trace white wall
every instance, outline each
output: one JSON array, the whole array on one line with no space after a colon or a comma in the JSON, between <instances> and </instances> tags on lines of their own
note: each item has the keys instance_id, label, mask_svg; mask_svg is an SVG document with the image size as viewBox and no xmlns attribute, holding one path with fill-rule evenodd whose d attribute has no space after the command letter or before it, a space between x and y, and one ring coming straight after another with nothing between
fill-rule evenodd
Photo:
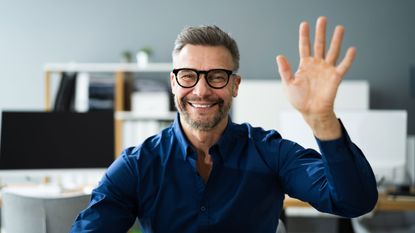
<instances>
[{"instance_id":1,"label":"white wall","mask_svg":"<svg viewBox=\"0 0 415 233\"><path fill-rule=\"evenodd\" d=\"M410 96L409 87L409 66L415 64L415 28L412 24L415 20L415 1L410 0L390 1L367 0L337 1L326 0L298 1L268 0L261 1L239 0L213 0L209 1L179 0L175 1L163 0L150 1L140 0L100 1L96 0L82 1L43 0L35 1L11 0L0 0L0 109L43 109L43 82L42 65L47 62L118 62L123 50L136 50L143 46L149 45L155 49L153 60L159 62L169 62L173 42L177 34L185 25L216 24L232 34L239 43L241 55L241 73L244 79L271 79L278 78L275 62L275 56L281 53L286 55L295 67L298 58L297 45L298 24L303 20L309 20L313 24L318 15L327 15L329 22L330 32L335 24L342 24L347 28L343 47L354 45L358 50L356 62L345 79L368 79L371 87L371 107L385 109L407 109L410 121L409 132L415 135L415 98Z\"/></svg>"}]
</instances>

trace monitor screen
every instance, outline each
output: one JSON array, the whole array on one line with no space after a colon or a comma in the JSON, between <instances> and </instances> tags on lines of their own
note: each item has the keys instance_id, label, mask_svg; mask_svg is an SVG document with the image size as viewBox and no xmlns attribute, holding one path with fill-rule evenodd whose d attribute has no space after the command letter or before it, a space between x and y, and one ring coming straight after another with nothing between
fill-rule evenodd
<instances>
[{"instance_id":1,"label":"monitor screen","mask_svg":"<svg viewBox=\"0 0 415 233\"><path fill-rule=\"evenodd\" d=\"M64 112L26 112L6 111L2 113L0 165L0 170L48 169L60 169L67 168L71 169L84 168L106 168L114 161L114 114L112 111L104 112L90 112L86 113Z\"/></svg>"},{"instance_id":2,"label":"monitor screen","mask_svg":"<svg viewBox=\"0 0 415 233\"><path fill-rule=\"evenodd\" d=\"M352 141L360 148L371 165L376 177L380 183L399 184L404 183L406 178L405 170L406 164L407 116L406 110L376 110L354 111L350 110L348 111L336 111L336 115L340 118L346 129ZM299 113L292 111L283 111L280 115L281 134L286 138L294 141L305 147L319 150L312 132Z\"/></svg>"}]
</instances>

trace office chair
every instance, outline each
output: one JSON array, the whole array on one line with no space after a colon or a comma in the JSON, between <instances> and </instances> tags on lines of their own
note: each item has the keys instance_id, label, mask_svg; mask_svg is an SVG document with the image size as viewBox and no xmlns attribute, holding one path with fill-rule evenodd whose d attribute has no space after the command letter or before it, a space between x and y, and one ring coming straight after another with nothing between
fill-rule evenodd
<instances>
[{"instance_id":1,"label":"office chair","mask_svg":"<svg viewBox=\"0 0 415 233\"><path fill-rule=\"evenodd\" d=\"M279 222L276 233L286 233L285 225L284 224L282 220L280 219L279 218Z\"/></svg>"},{"instance_id":2,"label":"office chair","mask_svg":"<svg viewBox=\"0 0 415 233\"><path fill-rule=\"evenodd\" d=\"M71 226L79 212L87 206L91 196L86 194L81 194L74 196L42 197L27 196L25 195L5 191L2 195L2 215L1 213L2 232L9 233L25 233L29 232L34 233L56 233L69 232Z\"/></svg>"}]
</instances>

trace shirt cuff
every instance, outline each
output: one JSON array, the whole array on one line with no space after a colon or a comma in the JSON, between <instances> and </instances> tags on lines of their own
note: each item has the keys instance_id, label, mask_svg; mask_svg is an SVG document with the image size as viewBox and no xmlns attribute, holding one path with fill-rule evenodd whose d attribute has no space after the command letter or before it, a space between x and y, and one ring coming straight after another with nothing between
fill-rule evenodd
<instances>
[{"instance_id":1,"label":"shirt cuff","mask_svg":"<svg viewBox=\"0 0 415 233\"><path fill-rule=\"evenodd\" d=\"M321 140L315 137L316 140L321 153L325 159L332 161L330 162L350 160L351 156L344 156L344 154L349 152L350 154L350 149L353 144L351 141L349 136L341 120L339 119L338 119L341 126L341 131L342 133L340 138L332 140ZM331 156L326 156L329 155Z\"/></svg>"}]
</instances>

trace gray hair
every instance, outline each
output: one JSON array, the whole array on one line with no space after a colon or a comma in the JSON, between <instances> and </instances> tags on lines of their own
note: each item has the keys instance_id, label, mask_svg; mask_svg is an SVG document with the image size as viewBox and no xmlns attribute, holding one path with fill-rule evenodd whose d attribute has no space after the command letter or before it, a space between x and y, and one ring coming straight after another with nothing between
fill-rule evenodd
<instances>
[{"instance_id":1,"label":"gray hair","mask_svg":"<svg viewBox=\"0 0 415 233\"><path fill-rule=\"evenodd\" d=\"M184 46L188 44L195 45L220 46L224 46L230 52L233 59L234 67L234 71L237 71L239 67L239 58L240 60L239 52L237 44L233 38L227 33L223 31L218 27L214 25L209 26L205 26L189 27L183 29L178 35L175 41L175 45L172 54L173 56L177 54L182 50Z\"/></svg>"}]
</instances>

